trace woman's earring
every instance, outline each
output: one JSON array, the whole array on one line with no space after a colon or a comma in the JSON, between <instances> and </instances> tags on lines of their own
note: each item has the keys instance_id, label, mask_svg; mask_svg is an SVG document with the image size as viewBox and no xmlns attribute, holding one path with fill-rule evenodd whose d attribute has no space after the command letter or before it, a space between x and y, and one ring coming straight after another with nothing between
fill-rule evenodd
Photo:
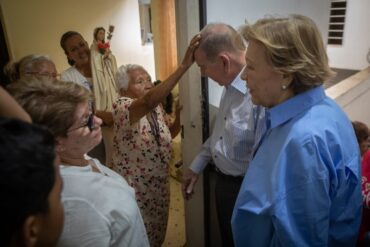
<instances>
[{"instance_id":1,"label":"woman's earring","mask_svg":"<svg viewBox=\"0 0 370 247\"><path fill-rule=\"evenodd\" d=\"M288 87L288 85L282 85L281 88L282 90L286 90Z\"/></svg>"},{"instance_id":2,"label":"woman's earring","mask_svg":"<svg viewBox=\"0 0 370 247\"><path fill-rule=\"evenodd\" d=\"M58 143L57 143L55 148L57 153L60 153L65 151L65 148L62 144Z\"/></svg>"}]
</instances>

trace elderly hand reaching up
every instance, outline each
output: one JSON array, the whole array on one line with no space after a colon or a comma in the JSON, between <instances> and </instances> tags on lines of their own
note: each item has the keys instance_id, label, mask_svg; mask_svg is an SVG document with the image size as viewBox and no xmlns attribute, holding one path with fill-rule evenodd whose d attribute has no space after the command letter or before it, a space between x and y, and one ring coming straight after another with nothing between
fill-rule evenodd
<instances>
[{"instance_id":1,"label":"elderly hand reaching up","mask_svg":"<svg viewBox=\"0 0 370 247\"><path fill-rule=\"evenodd\" d=\"M200 36L199 34L193 37L188 47L181 64L168 78L158 85L154 87L149 75L145 69L139 65L131 65L121 66L118 70L117 75L118 85L118 89L121 97L128 97L134 99L130 107L130 120L131 124L136 122L155 108L159 104L163 101L175 86L183 75L194 62L194 52L199 44ZM144 77L149 79L139 87L133 85L137 85L137 80Z\"/></svg>"},{"instance_id":2,"label":"elderly hand reaching up","mask_svg":"<svg viewBox=\"0 0 370 247\"><path fill-rule=\"evenodd\" d=\"M134 181L132 185L136 193L138 203L142 213L151 246L161 246L164 240L167 223L169 203L169 171L168 167L170 162L172 149L171 147L172 135L178 133L180 127L178 118L181 107L178 107L173 132L169 128L164 117L164 112L160 104L171 92L182 76L194 62L194 51L198 47L200 36L196 35L190 42L182 62L170 76L155 87L150 76L143 66L130 64L119 68L117 74L117 85L121 97L113 104L114 132L115 139L113 158L113 169L119 172L129 181Z\"/></svg>"},{"instance_id":3,"label":"elderly hand reaching up","mask_svg":"<svg viewBox=\"0 0 370 247\"><path fill-rule=\"evenodd\" d=\"M188 47L181 64L183 66L186 68L190 67L193 64L194 60L194 52L197 47L198 47L199 43L199 42L201 38L200 34L196 34L192 39Z\"/></svg>"}]
</instances>

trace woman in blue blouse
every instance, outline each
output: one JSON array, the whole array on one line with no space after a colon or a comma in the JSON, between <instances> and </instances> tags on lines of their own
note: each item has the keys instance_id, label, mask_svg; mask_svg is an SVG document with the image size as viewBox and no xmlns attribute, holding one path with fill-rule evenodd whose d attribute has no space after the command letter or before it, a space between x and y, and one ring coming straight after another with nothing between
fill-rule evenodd
<instances>
[{"instance_id":1,"label":"woman in blue blouse","mask_svg":"<svg viewBox=\"0 0 370 247\"><path fill-rule=\"evenodd\" d=\"M246 55L246 67L241 78L246 80L254 104L266 107L265 133L259 142L253 159L245 177L234 208L232 223L233 233L236 246L355 246L361 215L362 200L361 193L360 156L356 139L351 123L345 114L336 103L325 95L322 83L332 75L321 36L314 22L305 16L293 15L286 18L267 18L258 21L253 25L242 28L242 34L249 43Z\"/></svg>"}]
</instances>

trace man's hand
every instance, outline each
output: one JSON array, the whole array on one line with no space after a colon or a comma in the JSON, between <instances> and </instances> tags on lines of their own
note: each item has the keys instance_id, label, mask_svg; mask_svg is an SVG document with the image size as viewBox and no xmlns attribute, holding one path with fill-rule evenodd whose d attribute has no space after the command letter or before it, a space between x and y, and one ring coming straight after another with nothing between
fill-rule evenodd
<instances>
[{"instance_id":1,"label":"man's hand","mask_svg":"<svg viewBox=\"0 0 370 247\"><path fill-rule=\"evenodd\" d=\"M184 174L183 176L182 189L183 197L187 200L189 200L192 196L194 192L194 190L193 189L198 179L198 174L189 169L187 169Z\"/></svg>"}]
</instances>

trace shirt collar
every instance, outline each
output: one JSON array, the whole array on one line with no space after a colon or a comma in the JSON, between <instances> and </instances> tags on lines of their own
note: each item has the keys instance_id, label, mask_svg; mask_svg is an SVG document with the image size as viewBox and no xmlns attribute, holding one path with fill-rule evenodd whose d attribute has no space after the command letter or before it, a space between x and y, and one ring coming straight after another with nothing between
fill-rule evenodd
<instances>
[{"instance_id":1,"label":"shirt collar","mask_svg":"<svg viewBox=\"0 0 370 247\"><path fill-rule=\"evenodd\" d=\"M244 66L243 68L233 81L227 86L225 87L228 88L230 86L234 88L238 91L242 93L242 94L246 94L247 92L246 82L245 81L241 79L241 75L244 70Z\"/></svg>"},{"instance_id":2,"label":"shirt collar","mask_svg":"<svg viewBox=\"0 0 370 247\"><path fill-rule=\"evenodd\" d=\"M294 117L303 112L325 98L326 96L324 91L323 86L319 86L299 94L291 98L284 102L277 105L272 108L266 110L266 119L267 129L274 128L280 125Z\"/></svg>"}]
</instances>

